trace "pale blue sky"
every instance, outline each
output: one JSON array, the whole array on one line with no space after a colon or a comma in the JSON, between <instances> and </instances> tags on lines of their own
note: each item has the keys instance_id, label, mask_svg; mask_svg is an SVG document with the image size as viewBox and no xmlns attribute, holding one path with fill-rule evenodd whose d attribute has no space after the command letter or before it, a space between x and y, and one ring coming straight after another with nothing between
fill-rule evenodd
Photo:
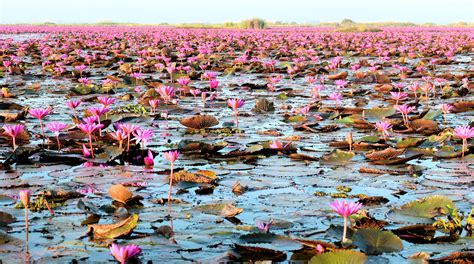
<instances>
[{"instance_id":1,"label":"pale blue sky","mask_svg":"<svg viewBox=\"0 0 474 264\"><path fill-rule=\"evenodd\" d=\"M213 23L217 22L236 21L254 17L258 17L273 21L317 22L324 21L339 21L344 18L349 18L359 22L386 21L403 21L420 23L424 22L447 23L461 21L474 22L474 0L468 0L325 0L235 0L231 1L223 0L0 0L0 23L21 23L42 22L71 23L87 23L103 21L147 23L157 23L166 22L171 23L194 22Z\"/></svg>"}]
</instances>

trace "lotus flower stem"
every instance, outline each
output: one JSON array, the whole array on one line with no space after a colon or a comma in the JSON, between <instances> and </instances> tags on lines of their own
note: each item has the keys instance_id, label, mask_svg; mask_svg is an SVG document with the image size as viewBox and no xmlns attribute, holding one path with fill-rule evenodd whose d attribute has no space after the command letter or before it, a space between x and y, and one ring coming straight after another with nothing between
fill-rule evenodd
<instances>
[{"instance_id":1,"label":"lotus flower stem","mask_svg":"<svg viewBox=\"0 0 474 264\"><path fill-rule=\"evenodd\" d=\"M463 139L462 150L462 160L464 160L464 153L466 149L467 145L467 139L465 138Z\"/></svg>"},{"instance_id":2,"label":"lotus flower stem","mask_svg":"<svg viewBox=\"0 0 474 264\"><path fill-rule=\"evenodd\" d=\"M172 189L173 177L174 163L171 163L170 168L171 172L170 173L169 185L168 198L168 202L170 205L171 201L171 195Z\"/></svg>"},{"instance_id":3,"label":"lotus flower stem","mask_svg":"<svg viewBox=\"0 0 474 264\"><path fill-rule=\"evenodd\" d=\"M59 135L56 135L57 143L58 147L58 151L60 151L61 148L59 139Z\"/></svg>"},{"instance_id":4,"label":"lotus flower stem","mask_svg":"<svg viewBox=\"0 0 474 264\"><path fill-rule=\"evenodd\" d=\"M42 134L43 144L45 144L45 137L43 125L41 118L40 121L39 119Z\"/></svg>"},{"instance_id":5,"label":"lotus flower stem","mask_svg":"<svg viewBox=\"0 0 474 264\"><path fill-rule=\"evenodd\" d=\"M25 206L25 231L26 241L28 241L29 235L29 228L28 217L28 213L29 207L27 206Z\"/></svg>"},{"instance_id":6,"label":"lotus flower stem","mask_svg":"<svg viewBox=\"0 0 474 264\"><path fill-rule=\"evenodd\" d=\"M91 152L91 155L93 159L94 157L94 152L92 144L92 134L87 135L89 136L89 144Z\"/></svg>"},{"instance_id":7,"label":"lotus flower stem","mask_svg":"<svg viewBox=\"0 0 474 264\"><path fill-rule=\"evenodd\" d=\"M344 243L348 240L346 239L347 231L347 217L345 217L347 216L343 217L344 221L343 234L342 242Z\"/></svg>"}]
</instances>

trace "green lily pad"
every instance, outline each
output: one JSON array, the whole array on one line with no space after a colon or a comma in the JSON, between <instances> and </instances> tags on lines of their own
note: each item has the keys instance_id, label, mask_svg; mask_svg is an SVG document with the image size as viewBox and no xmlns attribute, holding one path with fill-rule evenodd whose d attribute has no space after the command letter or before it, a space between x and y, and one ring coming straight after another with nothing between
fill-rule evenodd
<instances>
[{"instance_id":1,"label":"green lily pad","mask_svg":"<svg viewBox=\"0 0 474 264\"><path fill-rule=\"evenodd\" d=\"M352 116L346 116L348 117L343 117L345 118L335 120L335 123L340 124L353 124L354 122L354 118L353 120Z\"/></svg>"},{"instance_id":2,"label":"green lily pad","mask_svg":"<svg viewBox=\"0 0 474 264\"><path fill-rule=\"evenodd\" d=\"M279 100L287 100L288 98L288 96L286 94L282 93L279 94L275 97Z\"/></svg>"},{"instance_id":3,"label":"green lily pad","mask_svg":"<svg viewBox=\"0 0 474 264\"><path fill-rule=\"evenodd\" d=\"M243 210L242 208L238 208L231 204L226 204L223 203L219 204L214 204L202 205L195 208L193 209L203 213L208 214L226 217L233 217L238 214L240 214Z\"/></svg>"},{"instance_id":4,"label":"green lily pad","mask_svg":"<svg viewBox=\"0 0 474 264\"><path fill-rule=\"evenodd\" d=\"M307 119L305 117L300 115L295 115L297 116L292 116L287 119L287 122L294 122L298 123L303 122Z\"/></svg>"},{"instance_id":5,"label":"green lily pad","mask_svg":"<svg viewBox=\"0 0 474 264\"><path fill-rule=\"evenodd\" d=\"M105 224L101 225L97 224L89 225L89 232L87 233L92 233L94 239L112 239L116 238L130 234L137 225L139 217L137 214L133 214L126 219L117 223L111 224Z\"/></svg>"},{"instance_id":6,"label":"green lily pad","mask_svg":"<svg viewBox=\"0 0 474 264\"><path fill-rule=\"evenodd\" d=\"M322 163L335 164L339 165L348 163L355 155L353 152L344 151L337 149L336 150L330 153L331 154L324 155L321 159Z\"/></svg>"},{"instance_id":7,"label":"green lily pad","mask_svg":"<svg viewBox=\"0 0 474 264\"><path fill-rule=\"evenodd\" d=\"M408 138L397 142L396 144L396 148L403 148L414 147L418 145L418 144L424 140L425 139L417 138Z\"/></svg>"},{"instance_id":8,"label":"green lily pad","mask_svg":"<svg viewBox=\"0 0 474 264\"><path fill-rule=\"evenodd\" d=\"M410 216L425 218L432 218L439 215L443 214L443 211L448 205L454 208L454 205L452 200L444 196L436 195L433 196L429 196L419 200L413 201L401 206L399 209L395 209L394 211L400 214Z\"/></svg>"},{"instance_id":9,"label":"green lily pad","mask_svg":"<svg viewBox=\"0 0 474 264\"><path fill-rule=\"evenodd\" d=\"M350 250L340 250L332 252L325 253L312 257L308 264L361 264L366 263L368 257L364 254L358 251Z\"/></svg>"},{"instance_id":10,"label":"green lily pad","mask_svg":"<svg viewBox=\"0 0 474 264\"><path fill-rule=\"evenodd\" d=\"M396 113L396 112L395 108L391 107L386 107L388 108L376 108L368 109L364 111L366 119L367 118L372 119L376 119L380 120L384 118L392 115Z\"/></svg>"},{"instance_id":11,"label":"green lily pad","mask_svg":"<svg viewBox=\"0 0 474 264\"><path fill-rule=\"evenodd\" d=\"M353 239L353 244L367 254L371 255L375 255L383 253L397 252L403 250L403 245L401 239L390 231L383 231L379 229L371 228L363 228L365 229L360 229L354 234Z\"/></svg>"},{"instance_id":12,"label":"green lily pad","mask_svg":"<svg viewBox=\"0 0 474 264\"><path fill-rule=\"evenodd\" d=\"M421 118L429 120L433 120L440 115L441 115L442 111L440 110L431 110L429 111Z\"/></svg>"},{"instance_id":13,"label":"green lily pad","mask_svg":"<svg viewBox=\"0 0 474 264\"><path fill-rule=\"evenodd\" d=\"M367 135L369 136L365 136L357 140L359 142L375 143L379 141L381 139L378 136L374 135Z\"/></svg>"},{"instance_id":14,"label":"green lily pad","mask_svg":"<svg viewBox=\"0 0 474 264\"><path fill-rule=\"evenodd\" d=\"M80 84L81 85L77 85L73 88L70 90L76 94L82 95L86 95L92 93L92 87L88 85L84 85Z\"/></svg>"},{"instance_id":15,"label":"green lily pad","mask_svg":"<svg viewBox=\"0 0 474 264\"><path fill-rule=\"evenodd\" d=\"M444 145L446 146L442 146L439 150L434 153L434 157L435 156L439 158L451 158L460 157L462 154L462 150L456 151L456 149L452 146Z\"/></svg>"}]
</instances>

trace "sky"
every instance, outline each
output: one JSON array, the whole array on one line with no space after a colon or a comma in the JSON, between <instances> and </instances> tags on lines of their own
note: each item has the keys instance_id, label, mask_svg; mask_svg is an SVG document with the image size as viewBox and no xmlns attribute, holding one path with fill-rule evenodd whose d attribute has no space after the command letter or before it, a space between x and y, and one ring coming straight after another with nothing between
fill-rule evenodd
<instances>
[{"instance_id":1,"label":"sky","mask_svg":"<svg viewBox=\"0 0 474 264\"><path fill-rule=\"evenodd\" d=\"M107 21L112 22L146 23L150 24L167 23L210 23L235 22L250 18L257 17L270 21L299 22L297 23L334 22L347 18L360 22L396 21L421 23L430 22L445 24L461 21L474 22L474 0L468 0L302 0L235 0L231 1L223 0L0 0L0 24L53 22L58 23L91 23Z\"/></svg>"}]
</instances>

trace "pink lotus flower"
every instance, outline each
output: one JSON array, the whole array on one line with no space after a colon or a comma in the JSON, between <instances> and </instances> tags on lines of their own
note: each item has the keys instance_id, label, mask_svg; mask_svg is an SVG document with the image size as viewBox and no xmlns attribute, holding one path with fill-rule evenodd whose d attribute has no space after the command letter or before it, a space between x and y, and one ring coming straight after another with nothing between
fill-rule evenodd
<instances>
[{"instance_id":1,"label":"pink lotus flower","mask_svg":"<svg viewBox=\"0 0 474 264\"><path fill-rule=\"evenodd\" d=\"M120 246L114 243L113 243L110 248L110 252L111 254L115 259L116 260L122 264L124 264L127 260L136 256L140 254L141 250L137 245L133 244L125 246Z\"/></svg>"},{"instance_id":2,"label":"pink lotus flower","mask_svg":"<svg viewBox=\"0 0 474 264\"><path fill-rule=\"evenodd\" d=\"M213 90L211 89L217 89L218 85L219 85L219 81L215 79L211 79L209 82L209 86L211 91Z\"/></svg>"},{"instance_id":3,"label":"pink lotus flower","mask_svg":"<svg viewBox=\"0 0 474 264\"><path fill-rule=\"evenodd\" d=\"M402 117L403 120L406 127L408 127L408 114L412 112L415 108L416 107L410 106L409 106L406 104L402 105L398 105L394 106L397 112L401 113Z\"/></svg>"},{"instance_id":4,"label":"pink lotus flower","mask_svg":"<svg viewBox=\"0 0 474 264\"><path fill-rule=\"evenodd\" d=\"M335 82L336 88L343 88L347 85L347 81L339 79L340 80L336 80Z\"/></svg>"},{"instance_id":5,"label":"pink lotus flower","mask_svg":"<svg viewBox=\"0 0 474 264\"><path fill-rule=\"evenodd\" d=\"M72 101L68 101L65 103L68 108L73 109L74 113L74 118L77 119L77 116L76 109L81 103L82 102L78 100L74 100Z\"/></svg>"},{"instance_id":6,"label":"pink lotus flower","mask_svg":"<svg viewBox=\"0 0 474 264\"><path fill-rule=\"evenodd\" d=\"M361 208L362 204L353 202L347 203L346 200L340 201L341 200L337 200L331 203L330 204L331 208L341 216L344 218L344 226L342 242L346 242L347 226L347 217L355 213Z\"/></svg>"},{"instance_id":7,"label":"pink lotus flower","mask_svg":"<svg viewBox=\"0 0 474 264\"><path fill-rule=\"evenodd\" d=\"M242 107L245 103L246 102L242 99L238 99L234 98L235 99L228 99L227 104L228 102L228 106L232 108L234 112L236 120L236 126L238 129L238 108Z\"/></svg>"},{"instance_id":8,"label":"pink lotus flower","mask_svg":"<svg viewBox=\"0 0 474 264\"><path fill-rule=\"evenodd\" d=\"M397 106L399 101L404 99L407 98L407 94L403 92L390 92L391 94L391 98L394 100L396 100L396 104Z\"/></svg>"},{"instance_id":9,"label":"pink lotus flower","mask_svg":"<svg viewBox=\"0 0 474 264\"><path fill-rule=\"evenodd\" d=\"M127 124L120 124L117 126L127 134L127 153L130 149L130 142L131 134L139 128L137 125Z\"/></svg>"},{"instance_id":10,"label":"pink lotus flower","mask_svg":"<svg viewBox=\"0 0 474 264\"><path fill-rule=\"evenodd\" d=\"M190 78L188 77L181 77L183 78L178 78L177 80L178 84L179 84L184 87L185 86L187 86L190 82Z\"/></svg>"},{"instance_id":11,"label":"pink lotus flower","mask_svg":"<svg viewBox=\"0 0 474 264\"><path fill-rule=\"evenodd\" d=\"M141 144L142 149L144 149L145 145L153 135L153 133L151 129L145 129L143 130L139 128L133 132L134 138L137 144Z\"/></svg>"},{"instance_id":12,"label":"pink lotus flower","mask_svg":"<svg viewBox=\"0 0 474 264\"><path fill-rule=\"evenodd\" d=\"M120 129L117 130L117 131L109 133L109 136L118 141L119 145L119 149L122 150L123 140L127 138L128 137L127 133Z\"/></svg>"},{"instance_id":13,"label":"pink lotus flower","mask_svg":"<svg viewBox=\"0 0 474 264\"><path fill-rule=\"evenodd\" d=\"M204 72L206 73L202 74L202 78L204 79L211 80L216 78L216 73L212 72Z\"/></svg>"},{"instance_id":14,"label":"pink lotus flower","mask_svg":"<svg viewBox=\"0 0 474 264\"><path fill-rule=\"evenodd\" d=\"M39 119L43 138L43 143L44 145L44 140L45 136L44 133L44 129L42 121L43 118L51 112L51 110L49 109L31 109L30 111L29 109L29 114L34 117L38 119Z\"/></svg>"},{"instance_id":15,"label":"pink lotus flower","mask_svg":"<svg viewBox=\"0 0 474 264\"><path fill-rule=\"evenodd\" d=\"M87 157L86 158L92 155L91 154L91 153L87 148L85 144L82 144L82 153L83 157Z\"/></svg>"},{"instance_id":16,"label":"pink lotus flower","mask_svg":"<svg viewBox=\"0 0 474 264\"><path fill-rule=\"evenodd\" d=\"M331 101L332 100L336 102L336 106L340 106L339 105L343 97L341 93L335 92L330 94L329 93L328 97Z\"/></svg>"},{"instance_id":17,"label":"pink lotus flower","mask_svg":"<svg viewBox=\"0 0 474 264\"><path fill-rule=\"evenodd\" d=\"M59 152L60 148L59 133L66 128L66 124L58 122L50 122L52 123L47 123L46 126L51 132L53 132L57 140L58 150Z\"/></svg>"},{"instance_id":18,"label":"pink lotus flower","mask_svg":"<svg viewBox=\"0 0 474 264\"><path fill-rule=\"evenodd\" d=\"M76 126L84 133L87 134L89 138L89 142L91 154L92 158L94 158L94 153L92 145L92 133L98 129L100 129L104 126L101 124L80 124Z\"/></svg>"},{"instance_id":19,"label":"pink lotus flower","mask_svg":"<svg viewBox=\"0 0 474 264\"><path fill-rule=\"evenodd\" d=\"M145 166L153 166L154 164L154 159L153 154L150 149L149 151L148 149L148 155L144 158L144 162Z\"/></svg>"},{"instance_id":20,"label":"pink lotus flower","mask_svg":"<svg viewBox=\"0 0 474 264\"><path fill-rule=\"evenodd\" d=\"M174 92L174 88L170 86L161 86L157 88L155 88L156 92L158 92L164 101L165 104L169 104L168 103L171 99L173 96Z\"/></svg>"},{"instance_id":21,"label":"pink lotus flower","mask_svg":"<svg viewBox=\"0 0 474 264\"><path fill-rule=\"evenodd\" d=\"M30 206L30 200L31 192L28 190L22 190L19 192L19 196L20 200L24 207L26 207L26 208Z\"/></svg>"},{"instance_id":22,"label":"pink lotus flower","mask_svg":"<svg viewBox=\"0 0 474 264\"><path fill-rule=\"evenodd\" d=\"M462 157L464 160L464 153L467 148L467 139L474 137L474 128L467 125L463 125L465 126L459 126L454 129L454 136L455 136L463 140L462 151Z\"/></svg>"},{"instance_id":23,"label":"pink lotus flower","mask_svg":"<svg viewBox=\"0 0 474 264\"><path fill-rule=\"evenodd\" d=\"M98 98L97 96L98 101L105 107L107 107L114 103L116 100L115 98L107 97L103 97L99 96Z\"/></svg>"},{"instance_id":24,"label":"pink lotus flower","mask_svg":"<svg viewBox=\"0 0 474 264\"><path fill-rule=\"evenodd\" d=\"M261 231L266 232L264 233L269 233L270 229L272 225L273 221L264 221L256 220L256 224L258 229Z\"/></svg>"},{"instance_id":25,"label":"pink lotus flower","mask_svg":"<svg viewBox=\"0 0 474 264\"><path fill-rule=\"evenodd\" d=\"M169 183L168 202L169 204L171 201L171 197L173 178L174 162L179 158L180 152L176 150L172 151L168 151L163 153L164 158L170 162L170 170Z\"/></svg>"},{"instance_id":26,"label":"pink lotus flower","mask_svg":"<svg viewBox=\"0 0 474 264\"><path fill-rule=\"evenodd\" d=\"M298 112L302 114L302 115L306 117L310 110L310 106L304 106L306 107L302 107L296 110L298 111Z\"/></svg>"},{"instance_id":27,"label":"pink lotus flower","mask_svg":"<svg viewBox=\"0 0 474 264\"><path fill-rule=\"evenodd\" d=\"M154 99L150 99L148 102L148 103L150 106L152 110L152 114L153 113L155 112L157 107L159 104L159 100Z\"/></svg>"},{"instance_id":28,"label":"pink lotus flower","mask_svg":"<svg viewBox=\"0 0 474 264\"><path fill-rule=\"evenodd\" d=\"M17 135L24 131L24 125L17 124L15 125L4 125L3 127L5 135L6 134L12 138L13 146L13 150L15 151L17 147L16 144L16 139Z\"/></svg>"},{"instance_id":29,"label":"pink lotus flower","mask_svg":"<svg viewBox=\"0 0 474 264\"><path fill-rule=\"evenodd\" d=\"M29 227L28 218L28 212L30 204L30 198L31 192L28 190L21 190L19 193L20 200L23 205L25 209L25 227L26 241L28 241L28 237L29 231L28 232Z\"/></svg>"},{"instance_id":30,"label":"pink lotus flower","mask_svg":"<svg viewBox=\"0 0 474 264\"><path fill-rule=\"evenodd\" d=\"M193 95L196 106L197 106L198 102L197 104L197 96L202 93L201 92L199 89L192 89L191 88L190 93Z\"/></svg>"},{"instance_id":31,"label":"pink lotus flower","mask_svg":"<svg viewBox=\"0 0 474 264\"><path fill-rule=\"evenodd\" d=\"M387 121L384 120L382 121L377 122L375 126L378 131L382 133L383 136L385 141L386 141L389 134L388 130L392 127L390 123Z\"/></svg>"},{"instance_id":32,"label":"pink lotus flower","mask_svg":"<svg viewBox=\"0 0 474 264\"><path fill-rule=\"evenodd\" d=\"M442 111L443 115L443 122L446 123L446 114L451 112L454 107L453 106L453 105L445 103L444 103L440 105L440 110Z\"/></svg>"}]
</instances>

